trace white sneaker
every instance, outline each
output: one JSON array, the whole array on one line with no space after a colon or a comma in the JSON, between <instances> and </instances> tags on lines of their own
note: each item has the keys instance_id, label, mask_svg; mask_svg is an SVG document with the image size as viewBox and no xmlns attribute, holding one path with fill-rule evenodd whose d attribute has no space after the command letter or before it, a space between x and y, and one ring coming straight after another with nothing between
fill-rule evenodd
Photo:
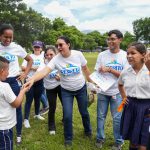
<instances>
[{"instance_id":1,"label":"white sneaker","mask_svg":"<svg viewBox=\"0 0 150 150\"><path fill-rule=\"evenodd\" d=\"M51 135L55 135L55 131L49 131L50 136Z\"/></svg>"},{"instance_id":2,"label":"white sneaker","mask_svg":"<svg viewBox=\"0 0 150 150\"><path fill-rule=\"evenodd\" d=\"M25 128L30 128L31 127L29 121L26 119L24 119L24 124Z\"/></svg>"},{"instance_id":3,"label":"white sneaker","mask_svg":"<svg viewBox=\"0 0 150 150\"><path fill-rule=\"evenodd\" d=\"M17 145L20 145L22 140L20 135L19 137L18 135L17 140Z\"/></svg>"},{"instance_id":4,"label":"white sneaker","mask_svg":"<svg viewBox=\"0 0 150 150\"><path fill-rule=\"evenodd\" d=\"M45 118L40 115L35 115L34 118L36 118L40 120L45 120Z\"/></svg>"}]
</instances>

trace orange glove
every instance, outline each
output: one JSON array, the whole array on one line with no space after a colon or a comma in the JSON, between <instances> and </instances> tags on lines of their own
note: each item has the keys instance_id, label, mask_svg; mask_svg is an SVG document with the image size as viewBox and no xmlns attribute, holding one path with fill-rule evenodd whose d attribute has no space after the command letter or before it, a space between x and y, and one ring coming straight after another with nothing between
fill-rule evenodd
<instances>
[{"instance_id":1,"label":"orange glove","mask_svg":"<svg viewBox=\"0 0 150 150\"><path fill-rule=\"evenodd\" d=\"M117 111L120 112L122 111L125 105L126 103L127 105L127 97L123 98L123 99L120 105L118 106Z\"/></svg>"}]
</instances>

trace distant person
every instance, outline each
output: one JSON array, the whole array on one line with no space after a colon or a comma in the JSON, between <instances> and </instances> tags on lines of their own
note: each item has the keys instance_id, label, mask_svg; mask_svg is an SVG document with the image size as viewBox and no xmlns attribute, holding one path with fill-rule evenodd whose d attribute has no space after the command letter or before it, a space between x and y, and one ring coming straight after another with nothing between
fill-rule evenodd
<instances>
[{"instance_id":1,"label":"distant person","mask_svg":"<svg viewBox=\"0 0 150 150\"><path fill-rule=\"evenodd\" d=\"M145 55L147 59L146 53L147 53L145 46L142 43L136 42L129 44L127 51L127 58L130 65L130 67L129 67L122 72L119 78L119 88L121 95L123 99L126 99L126 104L123 113L121 123L121 134L125 140L129 140L130 141L129 150L146 150L146 146L147 146L150 134L149 132L150 128L150 76L149 71L150 73L150 68L147 68L145 64L148 60L146 59L144 64Z\"/></svg>"},{"instance_id":2,"label":"distant person","mask_svg":"<svg viewBox=\"0 0 150 150\"><path fill-rule=\"evenodd\" d=\"M61 90L63 106L64 124L64 130L65 144L66 146L70 146L72 145L73 133L72 118L73 112L73 105L74 97L77 99L78 107L80 113L82 117L82 121L83 123L85 136L91 137L92 133L92 131L90 123L90 119L89 114L87 108L88 103L86 82L84 77L83 74L84 72L86 77L89 82L91 81L89 77L90 73L88 68L86 59L80 51L71 50L71 45L70 41L67 37L63 36L62 36L57 39L56 47L58 48L59 53L49 62L45 68L33 76L26 84L27 85L32 86L34 82L41 79L47 75L53 70L56 69L60 71L61 79L60 77Z\"/></svg>"},{"instance_id":3,"label":"distant person","mask_svg":"<svg viewBox=\"0 0 150 150\"><path fill-rule=\"evenodd\" d=\"M55 116L57 98L57 94L60 100L62 105L61 87L60 84L60 76L58 70L54 69L56 70L54 70L50 73L43 79L44 83L44 86L46 90L46 94L48 99L49 105L48 122L48 126L49 134L51 135L55 135L56 131ZM52 59L57 54L56 52L56 48L53 46L48 46L45 51L45 63L40 65L39 69L37 70L39 71L45 67ZM63 119L62 120L63 122Z\"/></svg>"},{"instance_id":4,"label":"distant person","mask_svg":"<svg viewBox=\"0 0 150 150\"><path fill-rule=\"evenodd\" d=\"M110 109L113 120L113 131L115 142L112 148L114 150L121 150L122 144L123 144L123 140L120 134L120 129L121 113L117 111L117 108L120 104L122 100L121 96L118 89L118 76L119 78L121 72L124 68L127 62L126 53L126 52L120 49L120 42L121 44L123 38L123 34L118 30L111 30L108 34L107 44L108 44L109 49L102 52L98 55L97 61L95 66L95 70L99 72L105 76L109 79L113 79L116 81L115 82L109 89L105 91L106 92L102 91L98 94L97 111L97 129L96 146L101 149L105 141L105 135L104 131L105 125L105 121L107 114L109 106L110 104Z\"/></svg>"},{"instance_id":5,"label":"distant person","mask_svg":"<svg viewBox=\"0 0 150 150\"><path fill-rule=\"evenodd\" d=\"M9 83L9 84L16 96L19 94L20 90L21 83L26 77L32 65L32 59L23 48L19 45L11 41L13 41L14 30L12 26L8 24L2 24L0 27L0 42L1 40L0 47L0 56L2 56L9 60L9 74L5 81L3 81ZM17 137L17 144L19 144L21 143L22 125L22 109L21 105L16 109L17 117L16 131ZM18 57L25 59L27 62L27 66L24 72L22 73L20 73L20 68L19 66Z\"/></svg>"},{"instance_id":6,"label":"distant person","mask_svg":"<svg viewBox=\"0 0 150 150\"><path fill-rule=\"evenodd\" d=\"M16 109L14 108L20 107L21 104L24 97L25 92L28 90L28 87L25 87L21 89L17 97L16 95L15 95L10 86L8 83L3 82L1 81L5 81L9 73L9 61L3 57L0 56L0 93L0 150L13 150L13 129L12 129L16 124Z\"/></svg>"},{"instance_id":7,"label":"distant person","mask_svg":"<svg viewBox=\"0 0 150 150\"><path fill-rule=\"evenodd\" d=\"M35 114L34 118L36 118L40 120L44 120L46 118L43 118L40 114L40 100L42 93L44 89L43 84L43 80L40 80L34 83L34 84L26 94L26 99L24 111L24 124L25 128L29 128L31 127L29 121L29 117L32 101L33 103L33 98L34 100L35 110ZM33 60L33 63L31 68L27 76L27 78L31 78L34 75L41 63L44 63L44 59L42 54L41 56L42 46L43 48L43 43L40 41L34 41L32 45L33 47L33 54L30 54L30 56ZM25 61L23 61L22 66L22 67L23 72L26 68L27 62Z\"/></svg>"}]
</instances>

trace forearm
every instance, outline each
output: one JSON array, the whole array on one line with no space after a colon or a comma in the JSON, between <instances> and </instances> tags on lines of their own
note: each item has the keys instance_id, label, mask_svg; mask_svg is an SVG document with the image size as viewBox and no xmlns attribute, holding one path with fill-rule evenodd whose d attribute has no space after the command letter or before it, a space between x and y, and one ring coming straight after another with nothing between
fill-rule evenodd
<instances>
[{"instance_id":1,"label":"forearm","mask_svg":"<svg viewBox=\"0 0 150 150\"><path fill-rule=\"evenodd\" d=\"M91 77L89 77L91 73L90 72L90 71L87 66L83 66L85 67L82 67L82 69L88 82L94 82L89 78Z\"/></svg>"},{"instance_id":2,"label":"forearm","mask_svg":"<svg viewBox=\"0 0 150 150\"><path fill-rule=\"evenodd\" d=\"M126 98L127 97L126 94L124 87L124 86L119 84L118 86L122 99Z\"/></svg>"},{"instance_id":3,"label":"forearm","mask_svg":"<svg viewBox=\"0 0 150 150\"><path fill-rule=\"evenodd\" d=\"M113 69L110 67L108 72L112 74L118 78L120 76L120 72L115 70L116 69Z\"/></svg>"},{"instance_id":4,"label":"forearm","mask_svg":"<svg viewBox=\"0 0 150 150\"><path fill-rule=\"evenodd\" d=\"M33 61L31 57L28 55L25 57L26 62L27 60L27 65L24 69L24 73L27 75L29 72L32 66Z\"/></svg>"}]
</instances>

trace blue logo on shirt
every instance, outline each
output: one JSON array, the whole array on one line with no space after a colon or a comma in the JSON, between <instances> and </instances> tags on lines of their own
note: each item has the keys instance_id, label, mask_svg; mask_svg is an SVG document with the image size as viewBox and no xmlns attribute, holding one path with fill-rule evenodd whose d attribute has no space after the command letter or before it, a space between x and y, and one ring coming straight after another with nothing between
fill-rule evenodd
<instances>
[{"instance_id":1,"label":"blue logo on shirt","mask_svg":"<svg viewBox=\"0 0 150 150\"><path fill-rule=\"evenodd\" d=\"M1 56L5 58L10 62L14 62L16 60L16 56L6 52L4 52L4 54L3 52Z\"/></svg>"},{"instance_id":2,"label":"blue logo on shirt","mask_svg":"<svg viewBox=\"0 0 150 150\"><path fill-rule=\"evenodd\" d=\"M69 65L65 65L67 66L65 67L60 71L62 75L66 76L70 76L75 75L80 73L80 68L77 66L71 65L73 64L67 64Z\"/></svg>"},{"instance_id":3,"label":"blue logo on shirt","mask_svg":"<svg viewBox=\"0 0 150 150\"><path fill-rule=\"evenodd\" d=\"M33 60L33 65L36 66L40 66L41 62L40 59L35 59L37 60Z\"/></svg>"},{"instance_id":4,"label":"blue logo on shirt","mask_svg":"<svg viewBox=\"0 0 150 150\"><path fill-rule=\"evenodd\" d=\"M58 70L53 70L49 75L50 80L51 79L56 77Z\"/></svg>"},{"instance_id":5,"label":"blue logo on shirt","mask_svg":"<svg viewBox=\"0 0 150 150\"><path fill-rule=\"evenodd\" d=\"M110 62L111 63L106 64L106 67L112 67L110 68L114 69L118 71L122 71L123 70L123 66L116 61L118 60L114 60Z\"/></svg>"}]
</instances>

